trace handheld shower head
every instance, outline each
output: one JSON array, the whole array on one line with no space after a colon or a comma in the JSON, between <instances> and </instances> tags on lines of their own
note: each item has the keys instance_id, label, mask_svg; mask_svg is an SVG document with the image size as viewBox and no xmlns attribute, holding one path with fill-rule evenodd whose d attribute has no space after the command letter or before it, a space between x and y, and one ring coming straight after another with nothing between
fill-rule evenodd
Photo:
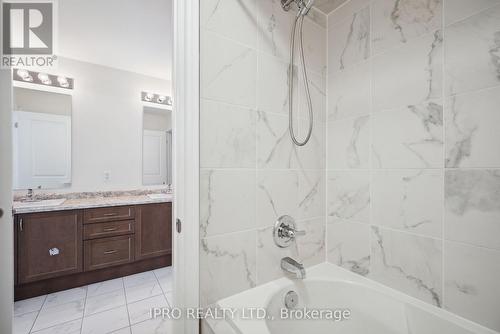
<instances>
[{"instance_id":1,"label":"handheld shower head","mask_svg":"<svg viewBox=\"0 0 500 334\"><path fill-rule=\"evenodd\" d=\"M307 15L313 5L315 1L316 0L308 0L306 4L304 1L305 5L300 9L299 14L303 16Z\"/></svg>"}]
</instances>

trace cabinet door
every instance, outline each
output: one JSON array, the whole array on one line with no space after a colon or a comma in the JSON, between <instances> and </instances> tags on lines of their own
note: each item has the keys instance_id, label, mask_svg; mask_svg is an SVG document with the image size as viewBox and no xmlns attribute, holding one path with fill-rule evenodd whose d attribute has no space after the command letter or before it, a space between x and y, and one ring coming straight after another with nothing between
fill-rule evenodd
<instances>
[{"instance_id":1,"label":"cabinet door","mask_svg":"<svg viewBox=\"0 0 500 334\"><path fill-rule=\"evenodd\" d=\"M137 214L136 223L136 260L159 256L169 254L172 252L172 207L171 203L161 203L157 204L139 205L136 210Z\"/></svg>"},{"instance_id":2,"label":"cabinet door","mask_svg":"<svg viewBox=\"0 0 500 334\"><path fill-rule=\"evenodd\" d=\"M22 215L18 219L17 229L18 235L18 274L19 284L81 272L83 267L82 262L82 219L81 214L77 211L64 211L58 212Z\"/></svg>"}]
</instances>

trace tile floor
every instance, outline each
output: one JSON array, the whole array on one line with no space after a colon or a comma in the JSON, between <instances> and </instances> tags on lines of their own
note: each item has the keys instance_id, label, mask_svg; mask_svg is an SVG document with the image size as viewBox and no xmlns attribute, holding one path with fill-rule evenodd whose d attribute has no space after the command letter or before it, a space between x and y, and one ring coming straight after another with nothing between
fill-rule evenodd
<instances>
[{"instance_id":1,"label":"tile floor","mask_svg":"<svg viewBox=\"0 0 500 334\"><path fill-rule=\"evenodd\" d=\"M160 319L151 319L149 312L152 307L171 307L173 274L172 266L111 280L16 302L14 306L14 334L105 334L109 333L120 334L171 334L169 321Z\"/></svg>"}]
</instances>

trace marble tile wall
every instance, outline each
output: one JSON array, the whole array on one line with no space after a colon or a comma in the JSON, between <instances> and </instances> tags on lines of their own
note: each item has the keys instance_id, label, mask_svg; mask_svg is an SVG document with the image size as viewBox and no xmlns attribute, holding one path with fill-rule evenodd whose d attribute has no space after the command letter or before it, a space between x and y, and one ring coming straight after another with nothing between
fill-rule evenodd
<instances>
[{"instance_id":1,"label":"marble tile wall","mask_svg":"<svg viewBox=\"0 0 500 334\"><path fill-rule=\"evenodd\" d=\"M326 255L325 209L326 193L325 159L326 129L326 16L310 15L314 20L306 19L304 26L304 38L315 122L313 135L308 146L299 148L292 145L288 130L288 83L289 41L294 13L284 13L278 0L202 0L201 5L201 58L200 165L200 243L201 301L204 306L220 299L274 279L281 277L280 259L285 256L293 256L308 266L324 262ZM288 213L297 219L299 227L307 231L307 236L299 239L296 245L286 250L275 247L272 238L272 226L277 217ZM299 135L305 136L307 110L302 85L295 84L294 105ZM292 75L296 83L300 74L297 65Z\"/></svg>"},{"instance_id":2,"label":"marble tile wall","mask_svg":"<svg viewBox=\"0 0 500 334\"><path fill-rule=\"evenodd\" d=\"M499 331L500 277L500 0L350 0L329 15L327 21L328 62L327 67L327 128L326 132L327 260L422 300Z\"/></svg>"}]
</instances>

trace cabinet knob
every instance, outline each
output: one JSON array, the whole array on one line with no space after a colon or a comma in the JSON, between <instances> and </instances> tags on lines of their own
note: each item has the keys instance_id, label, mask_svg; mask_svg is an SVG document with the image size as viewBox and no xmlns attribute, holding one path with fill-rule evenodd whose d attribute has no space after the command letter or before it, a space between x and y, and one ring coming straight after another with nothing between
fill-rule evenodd
<instances>
[{"instance_id":1,"label":"cabinet knob","mask_svg":"<svg viewBox=\"0 0 500 334\"><path fill-rule=\"evenodd\" d=\"M58 248L53 248L49 249L49 254L50 256L54 256L59 255L60 251Z\"/></svg>"},{"instance_id":2,"label":"cabinet knob","mask_svg":"<svg viewBox=\"0 0 500 334\"><path fill-rule=\"evenodd\" d=\"M2 218L4 213L3 209L0 208L0 218Z\"/></svg>"}]
</instances>

